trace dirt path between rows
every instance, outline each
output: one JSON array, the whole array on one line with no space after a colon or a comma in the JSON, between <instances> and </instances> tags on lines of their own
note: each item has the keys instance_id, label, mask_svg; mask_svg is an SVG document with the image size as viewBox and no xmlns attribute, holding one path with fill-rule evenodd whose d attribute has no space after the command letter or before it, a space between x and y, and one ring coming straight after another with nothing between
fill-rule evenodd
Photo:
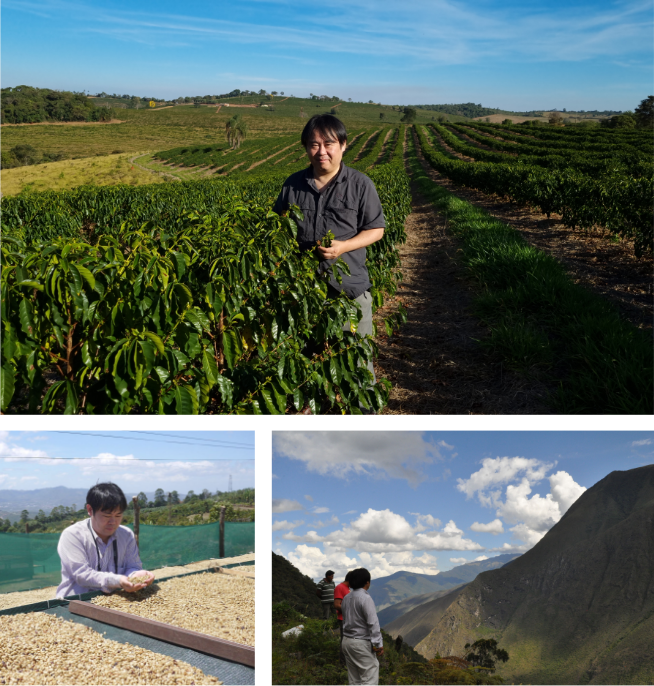
<instances>
[{"instance_id":1,"label":"dirt path between rows","mask_svg":"<svg viewBox=\"0 0 654 686\"><path fill-rule=\"evenodd\" d=\"M654 314L653 301L653 266L652 257L635 257L633 242L625 240L615 243L608 239L604 230L589 231L573 230L562 225L560 215L552 214L549 221L545 215L528 207L516 205L496 196L490 196L474 189L458 186L427 165L425 168L434 181L459 197L485 210L498 219L520 232L528 243L550 254L562 263L573 281L608 299L617 306L622 316L639 328L651 331Z\"/></svg>"},{"instance_id":2,"label":"dirt path between rows","mask_svg":"<svg viewBox=\"0 0 654 686\"><path fill-rule=\"evenodd\" d=\"M547 414L551 412L543 400L550 390L543 384L508 371L479 345L478 341L487 337L488 332L471 313L474 291L456 257L460 242L447 231L446 221L412 185L413 210L406 220L407 243L400 247L403 278L396 297L376 313L379 355L374 368L378 378L386 376L393 384L388 405L382 414ZM402 302L407 310L408 320L397 333L388 338L381 320L397 308L398 301Z\"/></svg>"}]
</instances>

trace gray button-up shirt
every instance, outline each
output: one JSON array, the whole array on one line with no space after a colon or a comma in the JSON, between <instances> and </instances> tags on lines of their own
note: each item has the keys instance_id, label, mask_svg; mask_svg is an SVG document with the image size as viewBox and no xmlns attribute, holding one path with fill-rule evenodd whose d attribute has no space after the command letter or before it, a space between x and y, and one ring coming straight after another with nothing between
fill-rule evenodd
<instances>
[{"instance_id":1,"label":"gray button-up shirt","mask_svg":"<svg viewBox=\"0 0 654 686\"><path fill-rule=\"evenodd\" d=\"M331 229L336 240L342 241L350 239L357 235L360 231L386 227L382 207L374 184L368 176L341 163L341 168L322 193L316 188L312 166L290 176L286 181L273 208L279 215L294 204L299 206L304 215L304 220L298 222L298 232L297 239L301 249L312 249ZM348 264L351 274L342 276L342 285L332 276L329 284L338 291L342 290L351 298L357 298L371 287L366 266L366 247L342 254L341 258ZM321 263L319 271L323 272L336 260L326 260Z\"/></svg>"},{"instance_id":2,"label":"gray button-up shirt","mask_svg":"<svg viewBox=\"0 0 654 686\"><path fill-rule=\"evenodd\" d=\"M362 588L353 590L343 598L341 607L343 616L343 637L371 641L372 645L380 648L384 646L374 602L369 593Z\"/></svg>"}]
</instances>

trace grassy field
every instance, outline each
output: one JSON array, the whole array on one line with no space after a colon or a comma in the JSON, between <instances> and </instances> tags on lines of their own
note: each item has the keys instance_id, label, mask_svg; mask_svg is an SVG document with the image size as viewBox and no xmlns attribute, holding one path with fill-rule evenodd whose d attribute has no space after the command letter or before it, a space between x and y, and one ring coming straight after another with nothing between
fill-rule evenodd
<instances>
[{"instance_id":1,"label":"grassy field","mask_svg":"<svg viewBox=\"0 0 654 686\"><path fill-rule=\"evenodd\" d=\"M249 127L248 139L265 138L287 134L300 133L308 117L320 113L330 112L332 104L295 98L282 103L272 102L274 111L264 108L222 108L216 113L216 107L179 106L159 109L117 110L117 116L125 123L96 126L2 126L3 146L8 149L21 144L28 144L43 152L62 153L70 159L128 152L155 151L168 149L182 145L192 145L225 140L225 123L236 113L242 114ZM380 113L384 114L383 123L398 124L404 113L387 106L344 103L335 109L348 128L369 126L380 121ZM418 110L417 123L431 122L435 113ZM450 121L465 120L461 117L450 117ZM300 117L300 108L306 116ZM253 99L244 97L244 102Z\"/></svg>"},{"instance_id":2,"label":"grassy field","mask_svg":"<svg viewBox=\"0 0 654 686\"><path fill-rule=\"evenodd\" d=\"M104 185L128 184L133 186L164 182L164 177L143 170L129 162L133 154L120 154L80 159L74 159L2 170L1 175L2 194L6 196L16 195L22 192L50 190L66 190L85 184Z\"/></svg>"}]
</instances>

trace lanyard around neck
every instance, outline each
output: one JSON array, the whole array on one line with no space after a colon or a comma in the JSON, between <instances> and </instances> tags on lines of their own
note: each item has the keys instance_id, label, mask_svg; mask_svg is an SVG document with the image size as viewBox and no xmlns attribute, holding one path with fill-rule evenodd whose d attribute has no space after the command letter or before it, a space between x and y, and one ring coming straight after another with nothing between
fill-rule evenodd
<instances>
[{"instance_id":1,"label":"lanyard around neck","mask_svg":"<svg viewBox=\"0 0 654 686\"><path fill-rule=\"evenodd\" d=\"M91 519L87 520L88 526L93 538L96 547L98 563L97 571L101 571L101 558L99 549L96 537L91 525ZM113 544L114 563L115 569L115 573L118 574L118 568L117 561L118 557L117 546L117 542L114 537Z\"/></svg>"}]
</instances>

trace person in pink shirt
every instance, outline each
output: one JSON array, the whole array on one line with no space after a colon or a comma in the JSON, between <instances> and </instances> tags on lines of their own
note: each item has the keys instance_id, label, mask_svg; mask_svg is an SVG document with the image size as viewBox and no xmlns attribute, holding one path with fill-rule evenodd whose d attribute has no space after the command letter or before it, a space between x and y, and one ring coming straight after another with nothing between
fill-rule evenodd
<instances>
[{"instance_id":1,"label":"person in pink shirt","mask_svg":"<svg viewBox=\"0 0 654 686\"><path fill-rule=\"evenodd\" d=\"M343 582L336 586L334 592L334 606L337 612L337 618L339 623L341 644L340 651L340 663L345 666L345 658L342 650L343 628L343 616L341 611L342 601L345 596L350 592L350 579L351 571L348 571Z\"/></svg>"}]
</instances>

